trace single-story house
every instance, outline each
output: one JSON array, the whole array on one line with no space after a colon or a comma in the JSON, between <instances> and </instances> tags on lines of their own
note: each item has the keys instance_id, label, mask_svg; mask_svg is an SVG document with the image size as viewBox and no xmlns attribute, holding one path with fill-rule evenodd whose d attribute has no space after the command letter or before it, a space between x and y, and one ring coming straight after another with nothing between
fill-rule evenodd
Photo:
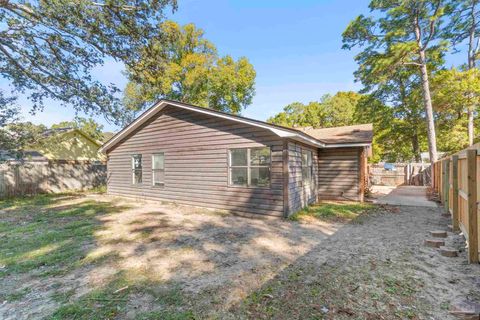
<instances>
[{"instance_id":1,"label":"single-story house","mask_svg":"<svg viewBox=\"0 0 480 320\"><path fill-rule=\"evenodd\" d=\"M13 162L17 161L40 162L54 162L58 163L62 162L85 163L91 162L96 163L101 163L105 161L106 157L104 153L100 152L101 142L94 139L79 129L70 127L49 129L42 133L40 142L26 146L22 154L16 154L12 151L0 150L0 161L6 161Z\"/></svg>"},{"instance_id":2,"label":"single-story house","mask_svg":"<svg viewBox=\"0 0 480 320\"><path fill-rule=\"evenodd\" d=\"M44 132L45 139L41 144L29 146L30 151L35 151L41 154L49 160L62 161L105 161L105 155L101 152L99 150L102 145L102 143L90 137L81 130L76 128L68 127L63 128L58 128L50 129Z\"/></svg>"},{"instance_id":3,"label":"single-story house","mask_svg":"<svg viewBox=\"0 0 480 320\"><path fill-rule=\"evenodd\" d=\"M330 199L363 201L366 176L366 163L372 140L372 125L349 126L330 129L294 129L170 100L160 100L102 146L101 150L107 154L107 193L151 200L168 201L241 213L287 216L320 199Z\"/></svg>"}]
</instances>

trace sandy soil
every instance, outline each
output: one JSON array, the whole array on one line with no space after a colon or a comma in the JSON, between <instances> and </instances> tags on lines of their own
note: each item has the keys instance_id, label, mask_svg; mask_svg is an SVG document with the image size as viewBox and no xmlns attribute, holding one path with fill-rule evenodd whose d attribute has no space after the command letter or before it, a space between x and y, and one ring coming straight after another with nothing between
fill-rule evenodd
<instances>
[{"instance_id":1,"label":"sandy soil","mask_svg":"<svg viewBox=\"0 0 480 320\"><path fill-rule=\"evenodd\" d=\"M284 221L280 219L250 219L197 208L168 204L135 201L105 196L89 196L86 200L114 202L116 206L132 208L101 216L102 228L95 234L96 242L86 244L86 259L105 261L76 269L63 276L37 278L34 272L1 279L1 292L12 292L28 287L28 294L20 300L0 302L0 319L38 319L49 315L61 305L53 297L61 293L73 293L68 301L76 300L93 289L106 286L114 274L122 272L134 282L146 281L160 287L180 287L183 295L193 297L187 301L193 304L198 314L208 315L213 311L226 310L277 274L285 267L306 253L336 231L339 225L317 221L307 224ZM156 307L146 295L145 300L135 296L135 310L150 310ZM65 206L71 203L78 203L84 200L75 199L59 202L57 206ZM135 318L135 312L130 312L124 318Z\"/></svg>"},{"instance_id":2,"label":"sandy soil","mask_svg":"<svg viewBox=\"0 0 480 320\"><path fill-rule=\"evenodd\" d=\"M383 206L375 213L342 227L328 239L315 247L263 286L259 292L268 292L269 299L262 299L254 303L244 303L236 308L234 318L243 318L246 313L248 318L287 319L319 318L334 319L457 319L448 312L457 302L467 300L480 303L480 265L467 265L463 236L450 232L445 244L461 250L459 257L449 258L441 256L436 249L423 246L423 240L429 238L429 230L447 230L449 219L441 216L442 208L437 208L406 206L399 207Z\"/></svg>"},{"instance_id":3,"label":"sandy soil","mask_svg":"<svg viewBox=\"0 0 480 320\"><path fill-rule=\"evenodd\" d=\"M10 276L1 280L0 291L7 292L28 288L28 294L18 300L0 302L0 319L36 319L50 316L61 304L55 296L68 292L68 303L77 300L95 288L106 286L113 276L121 272L134 281L155 284L157 290L177 287L186 298L181 308L191 309L200 319L213 317L229 319L248 318L291 319L297 318L358 319L451 319L448 309L454 301L467 298L480 302L480 265L467 265L464 251L456 258L441 257L434 249L422 246L429 230L446 229L449 220L441 216L441 208L411 207L381 207L372 214L347 224L329 223L316 220L294 222L277 219L249 219L191 207L134 201L95 195L95 201L106 201L131 208L100 217L103 227L96 233L94 242L85 244L86 258L96 262L73 270L66 275L37 278L34 273ZM126 312L119 318L134 319L138 313L161 308L148 292L137 292L129 298ZM461 237L450 233L447 243L460 249L464 246ZM264 292L268 288L267 298L252 302L252 295ZM313 285L318 292L325 290L331 293L328 297L314 295ZM390 279L399 280L393 286L389 292ZM76 199L58 203L64 205L71 201L82 201ZM404 291L393 291L397 286Z\"/></svg>"}]
</instances>

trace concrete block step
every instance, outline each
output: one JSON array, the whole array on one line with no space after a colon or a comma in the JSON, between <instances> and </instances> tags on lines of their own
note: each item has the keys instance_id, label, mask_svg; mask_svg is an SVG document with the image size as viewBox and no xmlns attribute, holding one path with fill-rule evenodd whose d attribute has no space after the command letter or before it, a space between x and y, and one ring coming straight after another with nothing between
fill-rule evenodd
<instances>
[{"instance_id":1,"label":"concrete block step","mask_svg":"<svg viewBox=\"0 0 480 320\"><path fill-rule=\"evenodd\" d=\"M477 320L480 319L480 304L471 301L465 300L463 301L458 301L452 304L452 305L449 311L452 314L462 319L469 319L467 320L473 319Z\"/></svg>"},{"instance_id":2,"label":"concrete block step","mask_svg":"<svg viewBox=\"0 0 480 320\"><path fill-rule=\"evenodd\" d=\"M449 257L456 257L458 256L458 252L456 249L449 247L445 246L441 246L440 248L439 246L439 251L442 256Z\"/></svg>"},{"instance_id":3,"label":"concrete block step","mask_svg":"<svg viewBox=\"0 0 480 320\"><path fill-rule=\"evenodd\" d=\"M424 244L429 247L439 248L440 247L445 245L445 241L444 240L436 239L425 239Z\"/></svg>"},{"instance_id":4,"label":"concrete block step","mask_svg":"<svg viewBox=\"0 0 480 320\"><path fill-rule=\"evenodd\" d=\"M434 230L429 232L432 237L439 238L446 238L447 236L447 232L442 230Z\"/></svg>"}]
</instances>

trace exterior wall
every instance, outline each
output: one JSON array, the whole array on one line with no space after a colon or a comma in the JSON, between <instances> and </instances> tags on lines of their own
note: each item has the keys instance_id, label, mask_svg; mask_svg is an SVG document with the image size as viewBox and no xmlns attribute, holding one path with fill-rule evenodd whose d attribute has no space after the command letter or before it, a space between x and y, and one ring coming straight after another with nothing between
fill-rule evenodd
<instances>
[{"instance_id":1,"label":"exterior wall","mask_svg":"<svg viewBox=\"0 0 480 320\"><path fill-rule=\"evenodd\" d=\"M364 149L360 147L356 148L344 148L322 149L319 150L318 168L319 172L318 181L318 195L319 199L345 200L350 200L363 201L363 183L359 183L364 179L364 170L361 169L362 163L365 163L365 154Z\"/></svg>"},{"instance_id":2,"label":"exterior wall","mask_svg":"<svg viewBox=\"0 0 480 320\"><path fill-rule=\"evenodd\" d=\"M77 131L73 131L65 133L60 136L51 137L51 143L49 143L45 146L39 147L32 146L31 149L37 151L50 160L65 160L88 161L105 161L105 156L99 152L100 145L92 141Z\"/></svg>"},{"instance_id":3,"label":"exterior wall","mask_svg":"<svg viewBox=\"0 0 480 320\"><path fill-rule=\"evenodd\" d=\"M288 214L292 214L313 202L317 201L318 175L318 156L317 149L293 141L289 141L288 144ZM301 159L302 149L304 149L312 151L313 175L313 185L310 190L305 186L302 177L302 157Z\"/></svg>"},{"instance_id":4,"label":"exterior wall","mask_svg":"<svg viewBox=\"0 0 480 320\"><path fill-rule=\"evenodd\" d=\"M283 140L267 130L182 109L167 106L155 116L108 152L108 173L107 186L109 194L128 196L146 199L172 201L180 203L245 213L252 213L281 216L284 214L283 173ZM269 145L272 151L271 188L257 188L235 187L228 185L228 148L268 146ZM152 186L151 155L158 152L165 152L165 187ZM131 155L142 154L142 185L132 185Z\"/></svg>"}]
</instances>

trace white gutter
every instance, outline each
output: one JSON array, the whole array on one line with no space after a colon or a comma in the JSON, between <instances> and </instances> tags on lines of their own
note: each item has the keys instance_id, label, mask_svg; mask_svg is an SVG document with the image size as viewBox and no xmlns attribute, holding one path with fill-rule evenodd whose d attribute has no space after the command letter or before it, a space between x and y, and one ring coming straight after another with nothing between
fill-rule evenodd
<instances>
[{"instance_id":1,"label":"white gutter","mask_svg":"<svg viewBox=\"0 0 480 320\"><path fill-rule=\"evenodd\" d=\"M342 144L329 144L325 145L325 148L330 148L347 147L362 147L369 146L372 144L370 143L346 143Z\"/></svg>"}]
</instances>

